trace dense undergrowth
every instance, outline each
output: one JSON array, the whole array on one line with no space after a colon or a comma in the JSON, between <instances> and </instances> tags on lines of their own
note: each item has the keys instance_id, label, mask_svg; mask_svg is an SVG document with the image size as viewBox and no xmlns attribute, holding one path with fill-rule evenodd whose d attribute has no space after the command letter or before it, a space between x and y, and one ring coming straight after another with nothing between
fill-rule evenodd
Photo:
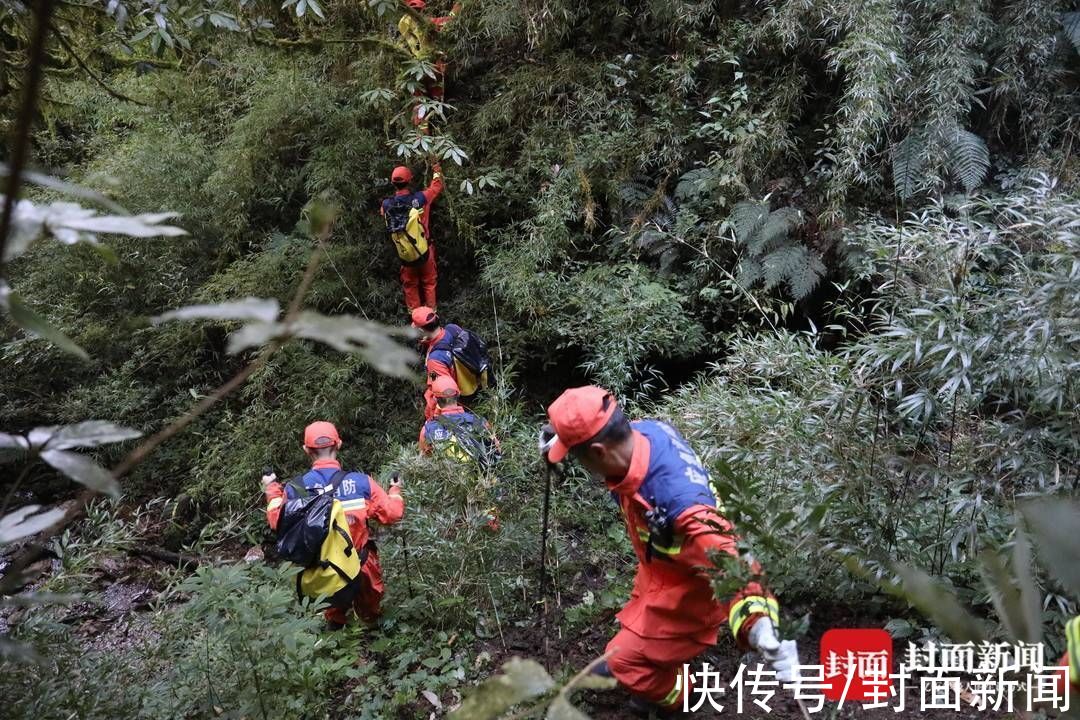
<instances>
[{"instance_id":1,"label":"dense undergrowth","mask_svg":"<svg viewBox=\"0 0 1080 720\"><path fill-rule=\"evenodd\" d=\"M441 314L476 330L497 347L501 385L478 406L503 440L506 458L491 476L416 455L420 386L311 341L287 342L237 393L164 445L124 481L124 496L52 542L57 561L40 590L99 597L115 578L109 568L140 543L201 557L198 572L138 570L157 599L116 646L95 647L81 615L63 603L8 618L12 638L36 650L47 672L18 673L27 658L5 660L0 687L15 717L423 717L448 707L508 653L539 655L553 637L549 666L567 676L603 644L571 650L571 640L610 625L633 573L627 541L601 487L573 473L554 493L552 616L541 626L535 601L543 472L533 450L541 407L566 385L594 381L615 390L637 414L664 416L682 429L725 488L727 506L784 602L812 615L857 602L875 622L903 617L929 635L941 632L880 591L904 562L937 576L982 617L1000 614L979 557L1017 545L1016 503L1034 495L1077 495L1080 198L1076 185L1076 18L1065 2L658 2L471 2L440 40L452 60L445 106L436 104L433 138L418 137L408 118L418 68L386 41L394 3L326 4L326 22L256 3L236 16L243 26L264 11L276 27L240 33L187 28L174 14L166 26L191 46L149 57L145 38L126 49L101 19L77 29L78 8L59 22L113 90L64 67L48 77L33 159L137 212L177 211L190 237L108 241L109 250L41 243L3 269L14 288L90 354L86 362L7 323L0 334L0 428L7 433L98 418L153 433L236 373L249 358L227 353L228 322L150 324L149 318L184 305L262 296L288 303L313 252L326 251L304 306L403 325L397 266L376 210L391 168L403 158L418 172L441 156L449 187L434 210ZM389 592L383 624L328 637L291 599L288 574L239 558L267 538L257 480L263 466L298 472L301 427L327 417L343 428L346 464L406 477L407 521L380 539ZM73 485L45 465L18 458L2 467L14 503L67 499ZM1058 649L1062 616L1077 609L1074 581L1043 565L1033 581L1046 597L1037 628ZM343 209L326 242L305 231L305 215L317 197ZM4 8L0 30L14 47L25 40L25 17ZM98 450L101 463L113 465L131 444ZM502 531L486 531L484 510L498 506Z\"/></svg>"}]
</instances>

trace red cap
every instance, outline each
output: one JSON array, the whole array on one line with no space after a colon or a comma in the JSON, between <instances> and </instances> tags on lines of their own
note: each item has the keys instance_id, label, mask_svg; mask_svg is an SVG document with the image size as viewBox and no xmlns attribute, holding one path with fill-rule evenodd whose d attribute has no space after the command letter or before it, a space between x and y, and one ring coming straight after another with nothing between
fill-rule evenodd
<instances>
[{"instance_id":1,"label":"red cap","mask_svg":"<svg viewBox=\"0 0 1080 720\"><path fill-rule=\"evenodd\" d=\"M557 438L548 453L548 460L554 463L561 462L572 447L588 441L603 429L614 413L619 404L609 392L599 386L586 386L567 390L554 401L548 409L548 416L557 434Z\"/></svg>"},{"instance_id":2,"label":"red cap","mask_svg":"<svg viewBox=\"0 0 1080 720\"><path fill-rule=\"evenodd\" d=\"M414 177L408 167L402 166L398 166L392 171L391 178L391 183L410 183Z\"/></svg>"},{"instance_id":3,"label":"red cap","mask_svg":"<svg viewBox=\"0 0 1080 720\"><path fill-rule=\"evenodd\" d=\"M414 309L411 314L412 324L414 328L421 328L437 321L438 317L436 313L432 308L425 306L421 306Z\"/></svg>"},{"instance_id":4,"label":"red cap","mask_svg":"<svg viewBox=\"0 0 1080 720\"><path fill-rule=\"evenodd\" d=\"M426 6L425 0L407 0L406 4L413 9L420 10L424 10Z\"/></svg>"},{"instance_id":5,"label":"red cap","mask_svg":"<svg viewBox=\"0 0 1080 720\"><path fill-rule=\"evenodd\" d=\"M305 428L304 435L304 443L305 447L313 449L318 449L330 447L341 447L341 440L338 431L334 424L326 421L317 421L310 424Z\"/></svg>"},{"instance_id":6,"label":"red cap","mask_svg":"<svg viewBox=\"0 0 1080 720\"><path fill-rule=\"evenodd\" d=\"M460 395L460 391L457 384L454 379L448 376L437 376L431 385L431 391L434 396L438 398L445 398L456 397Z\"/></svg>"}]
</instances>

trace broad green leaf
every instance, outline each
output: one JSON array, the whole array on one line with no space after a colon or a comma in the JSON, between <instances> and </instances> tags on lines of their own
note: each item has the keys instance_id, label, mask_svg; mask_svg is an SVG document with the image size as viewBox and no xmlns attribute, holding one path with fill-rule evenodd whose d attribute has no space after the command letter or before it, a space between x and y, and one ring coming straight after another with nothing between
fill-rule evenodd
<instances>
[{"instance_id":1,"label":"broad green leaf","mask_svg":"<svg viewBox=\"0 0 1080 720\"><path fill-rule=\"evenodd\" d=\"M205 319L228 320L248 320L272 323L277 317L280 311L278 300L249 297L242 300L225 302L216 304L197 305L189 306L170 311L152 319L154 325L173 320L192 320Z\"/></svg>"},{"instance_id":2,"label":"broad green leaf","mask_svg":"<svg viewBox=\"0 0 1080 720\"><path fill-rule=\"evenodd\" d=\"M124 208L101 193L39 172L24 169L21 174L21 178L25 182L52 189L69 196L86 200L100 205L119 215L124 215L128 214ZM7 177L10 172L6 163L0 163L0 177Z\"/></svg>"},{"instance_id":3,"label":"broad green leaf","mask_svg":"<svg viewBox=\"0 0 1080 720\"><path fill-rule=\"evenodd\" d=\"M1021 594L1007 569L1005 562L996 550L986 549L980 556L980 564L984 582L998 616L1009 634L1010 639L1014 641L1034 642L1041 638L1041 633L1037 633L1035 628L1030 625L1026 616Z\"/></svg>"},{"instance_id":4,"label":"broad green leaf","mask_svg":"<svg viewBox=\"0 0 1080 720\"><path fill-rule=\"evenodd\" d=\"M247 324L229 335L226 351L230 354L236 354L248 348L259 347L285 334L285 323L271 322L258 322Z\"/></svg>"},{"instance_id":5,"label":"broad green leaf","mask_svg":"<svg viewBox=\"0 0 1080 720\"><path fill-rule=\"evenodd\" d=\"M30 445L29 441L23 436L4 433L0 433L0 449L8 449L25 450L29 449Z\"/></svg>"},{"instance_id":6,"label":"broad green leaf","mask_svg":"<svg viewBox=\"0 0 1080 720\"><path fill-rule=\"evenodd\" d=\"M1054 580L1068 590L1073 597L1080 598L1080 541L1080 504L1062 497L1044 497L1029 501L1021 505L1021 513L1035 538L1037 554Z\"/></svg>"},{"instance_id":7,"label":"broad green leaf","mask_svg":"<svg viewBox=\"0 0 1080 720\"><path fill-rule=\"evenodd\" d=\"M614 689L618 683L614 678L588 673L574 683L573 686L576 689L606 690Z\"/></svg>"},{"instance_id":8,"label":"broad green leaf","mask_svg":"<svg viewBox=\"0 0 1080 720\"><path fill-rule=\"evenodd\" d=\"M1024 530L1018 517L1016 523L1017 529L1014 545L1013 560L1013 569L1020 592L1022 612L1029 630L1028 642L1038 642L1042 640L1042 609L1041 594L1034 577L1034 564L1031 545L1027 534Z\"/></svg>"},{"instance_id":9,"label":"broad green leaf","mask_svg":"<svg viewBox=\"0 0 1080 720\"><path fill-rule=\"evenodd\" d=\"M62 332L27 306L18 295L11 290L4 281L0 279L0 308L5 309L14 323L30 333L52 343L62 350L85 360L89 359L88 354Z\"/></svg>"},{"instance_id":10,"label":"broad green leaf","mask_svg":"<svg viewBox=\"0 0 1080 720\"><path fill-rule=\"evenodd\" d=\"M335 204L322 199L316 199L309 203L306 210L311 235L316 238L324 238L328 236L341 211L340 207ZM313 9L317 6L312 5Z\"/></svg>"},{"instance_id":11,"label":"broad green leaf","mask_svg":"<svg viewBox=\"0 0 1080 720\"><path fill-rule=\"evenodd\" d=\"M155 213L130 216L96 216L66 219L62 222L65 227L93 233L116 234L142 238L153 237L174 237L184 235L188 232L178 227L158 224L165 220L178 217L177 213Z\"/></svg>"},{"instance_id":12,"label":"broad green leaf","mask_svg":"<svg viewBox=\"0 0 1080 720\"><path fill-rule=\"evenodd\" d=\"M77 482L99 492L107 493L114 497L119 497L120 489L115 477L106 469L87 457L77 453L61 450L49 450L41 452L40 457L51 466Z\"/></svg>"},{"instance_id":13,"label":"broad green leaf","mask_svg":"<svg viewBox=\"0 0 1080 720\"><path fill-rule=\"evenodd\" d=\"M342 352L357 353L380 372L400 377L412 377L417 357L414 352L395 341L394 337L406 336L410 331L397 328L390 328L375 322L348 315L327 316L311 311L305 311L300 313L294 322L288 325L276 322L248 324L230 336L226 351L232 354L254 347L258 347L275 338L284 337L296 337L324 343Z\"/></svg>"},{"instance_id":14,"label":"broad green leaf","mask_svg":"<svg viewBox=\"0 0 1080 720\"><path fill-rule=\"evenodd\" d=\"M573 706L563 695L559 695L554 700L549 707L546 714L546 720L590 720L588 716Z\"/></svg>"},{"instance_id":15,"label":"broad green leaf","mask_svg":"<svg viewBox=\"0 0 1080 720\"><path fill-rule=\"evenodd\" d=\"M497 717L512 706L550 691L554 686L553 680L544 668L535 661L513 658L502 666L503 674L492 677L480 684L449 717L461 720L489 720Z\"/></svg>"},{"instance_id":16,"label":"broad green leaf","mask_svg":"<svg viewBox=\"0 0 1080 720\"><path fill-rule=\"evenodd\" d=\"M347 315L329 317L306 310L290 326L289 331L297 337L323 342L340 351L360 354L368 363L383 373L400 377L409 377L413 375L417 358L414 352L394 341L391 337L406 334L401 329L387 327L375 322Z\"/></svg>"},{"instance_id":17,"label":"broad green leaf","mask_svg":"<svg viewBox=\"0 0 1080 720\"><path fill-rule=\"evenodd\" d=\"M953 594L938 584L927 574L921 570L899 563L894 569L902 580L902 592L909 602L930 619L955 642L977 642L985 639L985 632L979 620L962 607Z\"/></svg>"},{"instance_id":18,"label":"broad green leaf","mask_svg":"<svg viewBox=\"0 0 1080 720\"><path fill-rule=\"evenodd\" d=\"M42 507L38 505L29 505L17 509L0 518L0 543L8 543L34 535L50 526L64 515L64 510L57 508L51 509L44 512L38 512Z\"/></svg>"},{"instance_id":19,"label":"broad green leaf","mask_svg":"<svg viewBox=\"0 0 1080 720\"><path fill-rule=\"evenodd\" d=\"M62 450L74 448L86 448L133 439L142 436L141 432L105 421L86 421L70 425L53 428L55 432L47 442L48 449Z\"/></svg>"}]
</instances>

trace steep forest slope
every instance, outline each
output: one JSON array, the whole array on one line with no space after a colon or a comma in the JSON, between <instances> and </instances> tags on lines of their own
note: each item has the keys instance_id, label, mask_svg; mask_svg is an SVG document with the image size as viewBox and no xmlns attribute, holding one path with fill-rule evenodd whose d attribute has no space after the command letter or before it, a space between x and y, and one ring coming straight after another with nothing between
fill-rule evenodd
<instances>
[{"instance_id":1,"label":"steep forest slope","mask_svg":"<svg viewBox=\"0 0 1080 720\"><path fill-rule=\"evenodd\" d=\"M119 498L94 500L85 517L48 540L41 576L4 609L0 690L16 717L441 717L510 655L533 656L564 681L601 653L634 573L618 514L596 482L577 469L554 487L547 603L536 604L544 468L534 449L543 409L565 386L602 383L639 415L664 416L686 434L723 489L726 507L785 604L785 621L811 658L822 630L838 624L888 625L896 638L961 636L957 623L993 639L1046 639L1055 652L1080 589L1065 529L1077 527L1080 279L1077 131L1080 13L1068 2L833 0L670 2L468 1L436 40L449 61L445 102L425 102L432 134L413 127L413 94L433 68L403 52L394 29L406 6L395 2L197 2L180 8L141 0L55 4L32 138L30 167L65 178L135 213L176 213L180 237L101 237L104 248L51 233L0 266L1 280L87 354L69 352L9 311L0 322L0 433L104 419L152 437L255 361L247 381L130 469ZM268 540L258 479L267 464L291 476L301 469L300 431L317 417L339 423L347 464L406 477L407 521L381 538L389 595L383 624L329 636L291 598L291 573L257 557ZM505 457L496 472L471 472L415 452L421 414L419 370L402 372L405 316L394 254L377 211L392 168L403 161L425 180L439 160L448 183L431 221L439 253L439 313L488 339L501 381L477 406L502 438ZM286 307L301 288L304 309L354 318L374 350L348 354L316 340L263 341L232 353L237 321L151 322L176 308L264 297ZM4 509L70 501L78 487L33 449L0 440ZM36 4L0 7L2 128L17 138ZM132 437L93 450L99 464L115 468L139 442ZM24 190L37 207L72 198L53 183ZM600 693L577 704L599 717L626 717ZM485 510L500 507L501 532L485 530ZM7 545L2 568L28 545Z\"/></svg>"}]
</instances>

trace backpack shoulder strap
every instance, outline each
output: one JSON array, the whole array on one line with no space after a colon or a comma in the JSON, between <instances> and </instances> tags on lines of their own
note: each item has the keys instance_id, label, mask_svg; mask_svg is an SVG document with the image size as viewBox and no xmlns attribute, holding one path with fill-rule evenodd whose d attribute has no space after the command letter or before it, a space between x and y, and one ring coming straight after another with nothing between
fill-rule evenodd
<instances>
[{"instance_id":1,"label":"backpack shoulder strap","mask_svg":"<svg viewBox=\"0 0 1080 720\"><path fill-rule=\"evenodd\" d=\"M328 492L335 495L340 485L349 472L350 471L341 470L337 470L331 478L327 487L329 488Z\"/></svg>"}]
</instances>

